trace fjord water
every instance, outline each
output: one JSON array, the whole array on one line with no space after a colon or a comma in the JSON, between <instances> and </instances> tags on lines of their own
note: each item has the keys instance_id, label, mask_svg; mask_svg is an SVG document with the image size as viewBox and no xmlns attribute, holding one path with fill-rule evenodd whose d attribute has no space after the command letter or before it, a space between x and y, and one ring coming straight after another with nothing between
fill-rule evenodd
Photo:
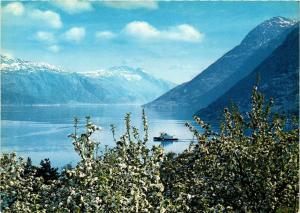
<instances>
[{"instance_id":1,"label":"fjord water","mask_svg":"<svg viewBox=\"0 0 300 213\"><path fill-rule=\"evenodd\" d=\"M105 146L112 147L115 145L110 128L111 123L116 126L116 138L125 132L124 116L127 112L131 112L131 124L141 130L143 127L141 118L142 116L142 108L138 105L50 105L46 106L1 106L1 149L2 153L15 151L18 156L26 157L30 157L35 165L45 158L49 158L54 166L61 167L69 163L74 165L79 159L73 148L72 140L67 136L73 132L73 117L79 118L81 128L85 123L85 116L91 116L92 122L102 128L94 136L96 140L100 141L100 151L105 149ZM173 111L156 111L148 109L146 112L148 120L149 130L149 146L156 145L162 145L166 151L180 152L187 148L193 139L192 135L184 124L192 118L188 115L183 115ZM179 142L170 142L166 143L154 142L152 138L159 135L160 132L166 132L179 138Z\"/></svg>"}]
</instances>

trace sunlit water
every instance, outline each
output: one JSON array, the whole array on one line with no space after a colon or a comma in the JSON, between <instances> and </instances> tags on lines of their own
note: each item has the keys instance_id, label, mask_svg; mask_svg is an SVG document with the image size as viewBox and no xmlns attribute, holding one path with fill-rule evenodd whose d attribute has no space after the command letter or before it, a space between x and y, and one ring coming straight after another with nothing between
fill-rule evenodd
<instances>
[{"instance_id":1,"label":"sunlit water","mask_svg":"<svg viewBox=\"0 0 300 213\"><path fill-rule=\"evenodd\" d=\"M65 105L61 106L27 106L19 107L13 106L1 106L1 152L8 152L15 151L19 156L31 158L34 164L38 164L42 158L49 158L54 166L61 167L69 163L74 165L79 159L73 148L71 139L67 137L73 130L73 117L75 116L79 118L82 126L85 121L85 116L90 115L92 119L93 123L101 127L101 131L95 134L95 138L100 142L102 151L106 145L112 148L115 144L110 129L110 124L116 125L116 135L117 137L124 133L124 117L125 113L130 112L131 116L132 125L140 129L143 128L141 119L142 115L142 107L135 105ZM185 126L185 122L190 121L191 117L182 115L180 116L175 112L163 112L147 110L147 114L149 127L149 133L150 137L149 146L156 145L162 145L166 151L180 152L187 148L194 137ZM166 132L179 138L179 142L170 142L166 143L154 142L152 138L159 135L160 132Z\"/></svg>"}]
</instances>

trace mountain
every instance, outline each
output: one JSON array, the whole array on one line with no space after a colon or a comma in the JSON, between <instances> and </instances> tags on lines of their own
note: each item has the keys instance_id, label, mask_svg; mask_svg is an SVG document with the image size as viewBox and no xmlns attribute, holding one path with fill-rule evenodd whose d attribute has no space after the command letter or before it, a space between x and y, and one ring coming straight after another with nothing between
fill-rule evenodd
<instances>
[{"instance_id":1,"label":"mountain","mask_svg":"<svg viewBox=\"0 0 300 213\"><path fill-rule=\"evenodd\" d=\"M256 82L256 76L259 75L261 80L259 88L262 93L268 98L272 97L274 100L274 111L279 112L284 112L290 114L295 114L297 117L299 113L299 27L297 27L289 34L284 42L250 74L236 84L228 91L214 102L207 107L201 110L196 114L206 121L212 121L220 117L224 108L230 106L231 102L235 103L243 113L251 108L251 93L253 86Z\"/></svg>"},{"instance_id":2,"label":"mountain","mask_svg":"<svg viewBox=\"0 0 300 213\"><path fill-rule=\"evenodd\" d=\"M146 104L146 107L153 107L166 108L171 106L177 108L185 109L192 113L200 109L205 107L222 95L237 82L246 76L266 58L282 43L286 36L294 26L296 22L292 20L281 17L275 17L262 23L249 32L239 45L228 52L193 79L190 81L182 84L167 92L152 102Z\"/></svg>"},{"instance_id":3,"label":"mountain","mask_svg":"<svg viewBox=\"0 0 300 213\"><path fill-rule=\"evenodd\" d=\"M3 105L8 104L55 104L78 103L144 103L151 100L172 88L174 84L154 77L148 74L141 69L136 69L128 67L114 67L108 70L83 73L67 72L60 68L48 64L31 62L18 59L9 58L5 56L1 56L1 100Z\"/></svg>"},{"instance_id":4,"label":"mountain","mask_svg":"<svg viewBox=\"0 0 300 213\"><path fill-rule=\"evenodd\" d=\"M98 85L105 86L105 88L110 88L110 91L113 91L112 97L118 96L117 100L121 100L121 103L128 102L128 98L129 99L134 102L144 103L156 97L158 93L160 95L162 94L175 86L173 83L163 80L155 78L141 69L142 68L133 68L126 66L116 66L106 70L100 70L91 72L87 72L82 75L88 77L93 84ZM114 100L110 100L106 97L108 102L114 102Z\"/></svg>"}]
</instances>

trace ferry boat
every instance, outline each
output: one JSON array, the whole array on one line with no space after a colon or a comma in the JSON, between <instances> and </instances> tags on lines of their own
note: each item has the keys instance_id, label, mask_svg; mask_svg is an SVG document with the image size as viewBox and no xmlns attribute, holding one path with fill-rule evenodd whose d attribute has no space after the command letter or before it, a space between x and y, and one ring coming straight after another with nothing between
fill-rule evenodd
<instances>
[{"instance_id":1,"label":"ferry boat","mask_svg":"<svg viewBox=\"0 0 300 213\"><path fill-rule=\"evenodd\" d=\"M159 137L154 137L153 140L156 141L178 141L178 138L173 138L175 137L166 133L162 132Z\"/></svg>"}]
</instances>

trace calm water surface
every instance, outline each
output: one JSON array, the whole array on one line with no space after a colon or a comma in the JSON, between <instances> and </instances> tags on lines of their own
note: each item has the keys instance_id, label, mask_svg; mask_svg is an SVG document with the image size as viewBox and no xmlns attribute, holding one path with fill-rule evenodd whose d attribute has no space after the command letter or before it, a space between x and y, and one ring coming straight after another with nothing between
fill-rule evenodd
<instances>
[{"instance_id":1,"label":"calm water surface","mask_svg":"<svg viewBox=\"0 0 300 213\"><path fill-rule=\"evenodd\" d=\"M116 135L119 136L124 133L124 116L126 112L131 112L132 124L138 128L143 129L141 120L142 112L142 108L137 105L82 105L78 106L64 105L62 106L1 106L1 152L7 152L14 151L20 156L26 157L30 156L34 163L38 164L42 158L50 158L53 165L61 167L68 163L75 164L79 159L73 148L71 139L67 137L73 130L73 117L75 116L79 118L82 125L84 126L85 116L90 115L94 124L102 127L101 131L95 134L95 139L101 142L101 148L104 149L105 145L111 147L115 146L110 129L110 124L114 124L117 128ZM190 121L191 116L179 115L175 112L164 112L148 110L146 111L148 119L150 139L149 146L162 144L161 143L152 141L152 138L159 135L159 132L166 132L179 138L179 142L164 143L163 145L166 151L180 152L187 148L189 144L193 139L192 135L184 125L186 121Z\"/></svg>"}]
</instances>

